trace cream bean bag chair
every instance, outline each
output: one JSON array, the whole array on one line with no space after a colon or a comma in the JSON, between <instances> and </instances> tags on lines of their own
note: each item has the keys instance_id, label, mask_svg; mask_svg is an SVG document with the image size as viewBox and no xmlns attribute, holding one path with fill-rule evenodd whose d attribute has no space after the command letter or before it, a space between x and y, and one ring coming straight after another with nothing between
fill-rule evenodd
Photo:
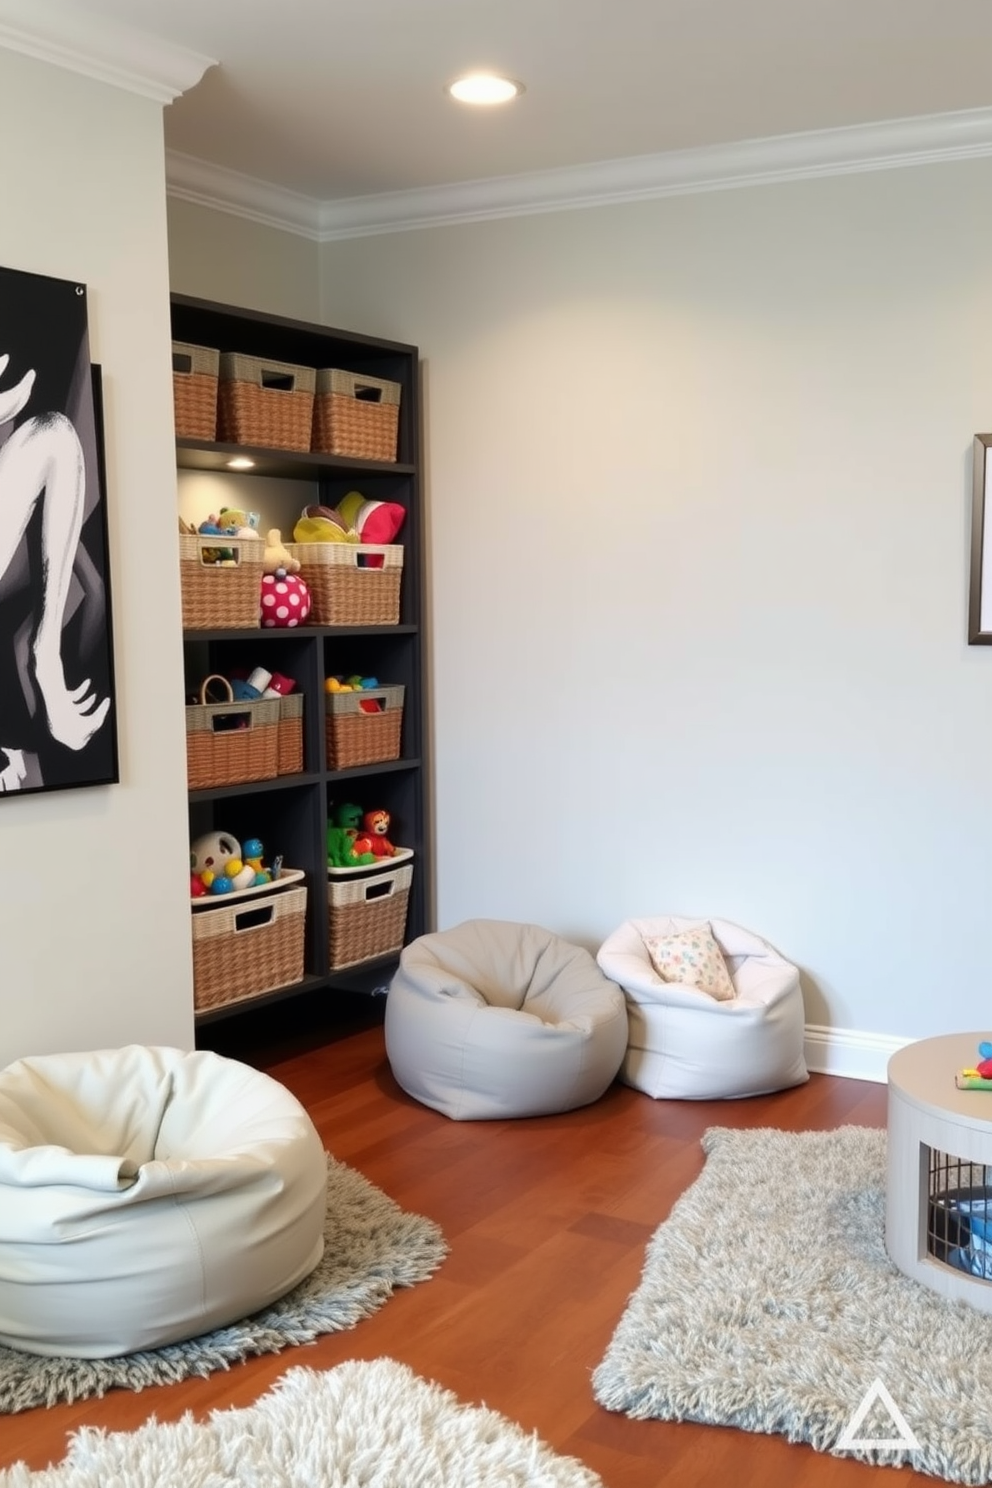
<instances>
[{"instance_id":1,"label":"cream bean bag chair","mask_svg":"<svg viewBox=\"0 0 992 1488\"><path fill-rule=\"evenodd\" d=\"M34 1354L99 1358L155 1348L231 1323L275 1301L311 1272L323 1254L327 1156L304 1108L289 1091L261 1072L211 1053L131 1046L118 1049L23 1059L0 1071L0 1343Z\"/></svg>"},{"instance_id":2,"label":"cream bean bag chair","mask_svg":"<svg viewBox=\"0 0 992 1488\"><path fill-rule=\"evenodd\" d=\"M623 993L600 972L591 954L539 926L492 920L471 920L447 931L423 936L404 948L385 1003L386 1051L395 1079L410 1096L458 1121L536 1116L578 1108L599 1098L616 1076L627 1045L627 1019Z\"/></svg>"},{"instance_id":3,"label":"cream bean bag chair","mask_svg":"<svg viewBox=\"0 0 992 1488\"><path fill-rule=\"evenodd\" d=\"M628 920L604 941L596 957L603 972L622 987L627 999L629 1039L620 1075L624 1082L656 1098L708 1099L750 1096L795 1086L809 1079L804 1057L804 1011L798 970L756 935L730 922L665 916ZM707 964L701 947L711 937L716 943L715 960ZM664 968L664 976L657 971L651 952Z\"/></svg>"}]
</instances>

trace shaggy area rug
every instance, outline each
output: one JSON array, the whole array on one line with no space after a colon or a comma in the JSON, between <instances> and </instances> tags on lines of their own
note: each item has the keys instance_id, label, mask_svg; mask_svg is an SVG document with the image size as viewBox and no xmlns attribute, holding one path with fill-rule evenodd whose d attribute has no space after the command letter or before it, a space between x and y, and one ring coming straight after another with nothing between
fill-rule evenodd
<instances>
[{"instance_id":1,"label":"shaggy area rug","mask_svg":"<svg viewBox=\"0 0 992 1488\"><path fill-rule=\"evenodd\" d=\"M979 1485L992 1481L992 1319L963 1303L948 1302L897 1271L885 1252L885 1132L851 1126L832 1131L802 1133L714 1128L704 1134L705 1169L649 1243L642 1278L592 1379L595 1398L606 1408L636 1418L702 1422L785 1436L821 1451L874 1463L906 1466L954 1482ZM874 1393L874 1405L859 1419L861 1405Z\"/></svg>"},{"instance_id":2,"label":"shaggy area rug","mask_svg":"<svg viewBox=\"0 0 992 1488\"><path fill-rule=\"evenodd\" d=\"M57 1466L32 1473L21 1465L0 1473L0 1488L104 1488L113 1483L134 1488L227 1488L398 1488L601 1488L601 1480L576 1459L557 1456L538 1438L486 1407L462 1405L454 1395L389 1358L366 1362L350 1361L325 1372L293 1367L253 1407L213 1412L207 1421L198 1425L189 1412L177 1424L148 1423L132 1433L109 1433L87 1426L72 1436L66 1458Z\"/></svg>"},{"instance_id":3,"label":"shaggy area rug","mask_svg":"<svg viewBox=\"0 0 992 1488\"><path fill-rule=\"evenodd\" d=\"M324 1257L310 1276L274 1304L238 1322L182 1342L110 1359L47 1358L0 1346L0 1412L9 1413L105 1394L110 1388L140 1389L210 1374L254 1355L277 1352L288 1346L312 1342L321 1334L348 1329L379 1309L398 1287L407 1287L428 1279L442 1262L448 1250L438 1225L422 1216L407 1213L359 1173L329 1155Z\"/></svg>"}]
</instances>

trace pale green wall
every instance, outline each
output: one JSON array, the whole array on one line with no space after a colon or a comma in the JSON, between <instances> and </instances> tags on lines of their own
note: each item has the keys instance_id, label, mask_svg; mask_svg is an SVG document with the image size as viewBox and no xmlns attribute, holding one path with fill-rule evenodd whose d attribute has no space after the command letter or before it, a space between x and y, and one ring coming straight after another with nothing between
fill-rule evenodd
<instances>
[{"instance_id":1,"label":"pale green wall","mask_svg":"<svg viewBox=\"0 0 992 1488\"><path fill-rule=\"evenodd\" d=\"M730 918L766 936L804 969L809 1023L902 1037L988 1025L987 915L992 864L992 651L966 646L971 436L992 425L992 161L977 160L334 242L322 249L323 316L420 344L425 360L440 925L477 915L534 920L593 946L626 917L666 912Z\"/></svg>"},{"instance_id":2,"label":"pale green wall","mask_svg":"<svg viewBox=\"0 0 992 1488\"><path fill-rule=\"evenodd\" d=\"M6 266L86 283L92 356L103 365L108 518L121 772L120 785L0 799L0 948L0 1065L27 1054L137 1043L191 1044L193 1025L191 947L185 868L188 851L181 631L169 342L168 279L161 105L0 48L0 127L6 140L0 220L0 261Z\"/></svg>"},{"instance_id":3,"label":"pale green wall","mask_svg":"<svg viewBox=\"0 0 992 1488\"><path fill-rule=\"evenodd\" d=\"M171 197L168 202L168 243L171 288L175 292L312 322L319 317L318 250L313 240Z\"/></svg>"},{"instance_id":4,"label":"pale green wall","mask_svg":"<svg viewBox=\"0 0 992 1488\"><path fill-rule=\"evenodd\" d=\"M349 240L320 248L318 320L419 344L423 357L440 924L478 915L537 920L593 947L624 918L662 911L728 917L756 930L802 967L809 1024L896 1039L986 1024L984 927L990 875L992 652L965 644L972 433L992 426L992 369L983 328L992 322L992 162L977 160ZM286 312L311 245L287 233L239 290L243 303ZM236 299L219 275L213 284L191 275L174 287ZM201 227L230 241L231 223L206 213Z\"/></svg>"}]
</instances>

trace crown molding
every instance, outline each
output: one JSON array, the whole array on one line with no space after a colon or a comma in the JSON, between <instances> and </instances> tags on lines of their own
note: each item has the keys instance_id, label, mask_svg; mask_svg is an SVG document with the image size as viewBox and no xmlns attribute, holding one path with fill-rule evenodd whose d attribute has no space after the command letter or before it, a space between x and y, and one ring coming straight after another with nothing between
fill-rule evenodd
<instances>
[{"instance_id":1,"label":"crown molding","mask_svg":"<svg viewBox=\"0 0 992 1488\"><path fill-rule=\"evenodd\" d=\"M992 109L980 109L774 137L473 181L322 202L188 156L167 155L169 194L321 241L328 241L493 219L615 204L774 183L992 156Z\"/></svg>"},{"instance_id":2,"label":"crown molding","mask_svg":"<svg viewBox=\"0 0 992 1488\"><path fill-rule=\"evenodd\" d=\"M322 202L290 190L176 151L166 150L165 158L168 196L235 215L257 223L317 240L321 237Z\"/></svg>"},{"instance_id":3,"label":"crown molding","mask_svg":"<svg viewBox=\"0 0 992 1488\"><path fill-rule=\"evenodd\" d=\"M99 19L90 14L82 15L71 0L46 0L43 7L38 0L0 0L0 46L166 104L196 84L210 66L217 65L214 59L115 22Z\"/></svg>"}]
</instances>

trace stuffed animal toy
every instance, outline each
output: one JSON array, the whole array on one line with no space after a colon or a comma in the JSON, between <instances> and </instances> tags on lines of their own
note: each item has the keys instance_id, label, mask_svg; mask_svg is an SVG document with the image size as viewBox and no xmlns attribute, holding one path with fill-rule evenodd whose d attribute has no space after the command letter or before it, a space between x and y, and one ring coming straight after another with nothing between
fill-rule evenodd
<instances>
[{"instance_id":1,"label":"stuffed animal toy","mask_svg":"<svg viewBox=\"0 0 992 1488\"><path fill-rule=\"evenodd\" d=\"M327 862L329 866L343 868L367 865L376 862L376 857L371 848L370 838L358 834L362 816L361 807L351 803L344 803L335 808L327 822L326 837Z\"/></svg>"},{"instance_id":2,"label":"stuffed animal toy","mask_svg":"<svg viewBox=\"0 0 992 1488\"><path fill-rule=\"evenodd\" d=\"M394 541L405 519L405 508L398 503L368 500L360 492L352 491L345 496L336 509L314 504L305 508L294 529L294 540L298 542L348 542L386 546ZM381 566L381 555L369 555L368 567Z\"/></svg>"},{"instance_id":3,"label":"stuffed animal toy","mask_svg":"<svg viewBox=\"0 0 992 1488\"><path fill-rule=\"evenodd\" d=\"M280 529L269 529L263 555L263 574L274 575L279 578L298 573L301 567L300 561L291 553L282 542Z\"/></svg>"},{"instance_id":4,"label":"stuffed animal toy","mask_svg":"<svg viewBox=\"0 0 992 1488\"><path fill-rule=\"evenodd\" d=\"M372 852L376 858L395 856L397 850L388 839L391 819L389 813L383 808L366 813L362 818L362 827L370 842Z\"/></svg>"}]
</instances>

